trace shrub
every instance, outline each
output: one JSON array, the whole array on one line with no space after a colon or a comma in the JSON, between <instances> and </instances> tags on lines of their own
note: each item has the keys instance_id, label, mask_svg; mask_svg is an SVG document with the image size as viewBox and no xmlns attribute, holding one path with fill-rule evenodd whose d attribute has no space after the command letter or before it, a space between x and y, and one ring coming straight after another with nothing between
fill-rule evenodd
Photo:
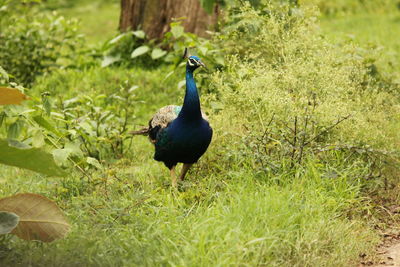
<instances>
[{"instance_id":1,"label":"shrub","mask_svg":"<svg viewBox=\"0 0 400 267\"><path fill-rule=\"evenodd\" d=\"M217 150L224 151L226 160L243 161L254 166L259 166L267 162L263 172L281 172L287 164L291 165L301 163L304 158L321 158L321 154L330 155L325 151L342 150L353 156L352 149L357 148L376 150L383 152L391 151L398 153L398 142L400 135L394 119L398 117L400 107L398 95L399 86L389 80L382 81L380 76L371 71L371 63L374 59L374 51L358 49L352 45L336 46L328 43L318 31L315 23L317 12L313 9L300 9L285 5L266 4L263 8L256 10L247 5L234 13L228 21L223 40L226 53L226 71L215 73L210 84L214 93L207 97L207 103L214 112L213 122L218 140L214 140ZM238 153L228 148L232 142L240 148ZM372 160L368 158L364 166L368 168L373 167ZM256 153L258 147L260 157L251 157ZM356 161L364 157L361 152Z\"/></svg>"},{"instance_id":2,"label":"shrub","mask_svg":"<svg viewBox=\"0 0 400 267\"><path fill-rule=\"evenodd\" d=\"M146 68L156 67L161 64L168 65L175 67L181 63L183 52L186 47L195 47L195 53L202 57L203 60L208 63L209 67L220 67L223 63L223 58L220 53L220 48L208 40L191 33L185 31L180 21L171 23L171 30L167 32L162 40L148 40L146 34L141 30L122 33L118 35L114 38L106 42L100 50L103 54L103 60L101 65L105 67L110 65L139 66Z\"/></svg>"},{"instance_id":3,"label":"shrub","mask_svg":"<svg viewBox=\"0 0 400 267\"><path fill-rule=\"evenodd\" d=\"M0 34L0 65L4 67L6 71L13 74L14 80L22 84L27 87L31 85L37 76L41 75L53 69L67 66L72 64L76 64L78 54L77 49L80 42L80 37L77 32L77 23L73 20L68 20L55 14L44 14L36 12L34 8L24 8L12 7L17 9L2 19L2 30ZM6 9L8 5L2 5Z\"/></svg>"}]
</instances>

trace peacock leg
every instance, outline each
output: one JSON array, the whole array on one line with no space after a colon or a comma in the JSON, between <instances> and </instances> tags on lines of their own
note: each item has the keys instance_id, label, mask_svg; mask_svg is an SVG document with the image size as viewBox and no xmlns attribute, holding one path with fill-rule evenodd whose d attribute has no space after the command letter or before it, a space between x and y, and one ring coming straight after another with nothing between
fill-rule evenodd
<instances>
[{"instance_id":1,"label":"peacock leg","mask_svg":"<svg viewBox=\"0 0 400 267\"><path fill-rule=\"evenodd\" d=\"M170 168L170 173L172 181L172 186L175 187L177 186L177 182L175 170L176 165L174 166L172 166L171 170Z\"/></svg>"},{"instance_id":2,"label":"peacock leg","mask_svg":"<svg viewBox=\"0 0 400 267\"><path fill-rule=\"evenodd\" d=\"M193 164L188 164L184 163L181 171L180 178L179 176L180 181L183 181L187 172Z\"/></svg>"}]
</instances>

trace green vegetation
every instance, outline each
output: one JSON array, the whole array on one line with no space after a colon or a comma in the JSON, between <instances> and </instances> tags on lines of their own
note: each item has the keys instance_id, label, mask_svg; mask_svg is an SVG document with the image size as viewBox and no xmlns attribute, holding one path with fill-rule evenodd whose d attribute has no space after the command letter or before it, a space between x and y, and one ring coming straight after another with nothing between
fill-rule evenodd
<instances>
[{"instance_id":1,"label":"green vegetation","mask_svg":"<svg viewBox=\"0 0 400 267\"><path fill-rule=\"evenodd\" d=\"M95 4L61 6L59 12L69 19L80 17L82 21L77 31L89 35L88 44L74 43L79 57L78 63L71 66L68 60L57 61L59 69L48 68L31 76L32 86L24 91L32 98L22 106L0 108L0 138L8 137L52 153L57 161L70 175L56 178L13 167L0 166L0 198L20 192L29 192L43 195L55 201L65 213L72 229L65 238L49 244L40 244L17 239L11 235L0 235L0 265L27 266L259 266L356 266L360 254L374 255L374 249L380 240L377 228L388 228L386 217L381 214L380 206L398 202L398 188L400 131L399 60L392 55L400 53L397 37L381 29L394 28L399 15L379 8L379 16L368 9L354 8L345 19L337 12L325 12L320 23L315 8L258 3L257 9L244 5L231 10L219 35L204 45L203 40L191 40L201 47L213 50L204 61L212 66L210 70L196 73L202 97L202 104L214 129L214 139L208 151L176 191L171 187L168 173L162 164L153 160L153 148L146 138L130 136L128 132L146 124L149 117L161 106L182 103L184 70L178 65L154 60L147 66L126 61L101 68L105 45L99 46L114 37L118 14L117 4L100 1L97 9ZM19 65L9 69L6 62L1 62L0 84L24 89L16 84L26 71ZM57 1L50 1L39 12L57 8ZM169 39L181 47L189 40ZM14 46L0 47L0 54L13 50ZM219 53L224 55L224 61L218 61L211 56ZM113 22L101 28L96 19ZM378 22L366 26L375 17ZM395 223L398 214L389 218ZM23 34L24 29L12 34ZM5 71L15 76L6 77Z\"/></svg>"},{"instance_id":2,"label":"green vegetation","mask_svg":"<svg viewBox=\"0 0 400 267\"><path fill-rule=\"evenodd\" d=\"M400 45L397 37L400 33L400 14L398 13L382 15L383 14L366 13L356 14L351 16L335 17L327 17L322 19L321 24L322 29L325 35L335 42L354 42L357 46L368 47L375 47L378 51L379 56L377 60L379 66L391 72L397 72L400 68L398 59L400 54Z\"/></svg>"},{"instance_id":3,"label":"green vegetation","mask_svg":"<svg viewBox=\"0 0 400 267\"><path fill-rule=\"evenodd\" d=\"M98 45L117 34L120 9L119 2L115 1L77 1L79 2L72 7L66 4L64 8L56 9L60 14L68 18L75 18L79 20L81 26L81 33L85 35L87 41L89 46L93 46Z\"/></svg>"}]
</instances>

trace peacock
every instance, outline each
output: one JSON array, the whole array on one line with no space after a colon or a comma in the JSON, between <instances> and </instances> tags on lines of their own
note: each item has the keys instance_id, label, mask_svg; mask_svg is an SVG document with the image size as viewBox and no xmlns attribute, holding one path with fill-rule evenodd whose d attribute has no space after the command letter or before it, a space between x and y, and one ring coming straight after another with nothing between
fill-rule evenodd
<instances>
[{"instance_id":1,"label":"peacock","mask_svg":"<svg viewBox=\"0 0 400 267\"><path fill-rule=\"evenodd\" d=\"M193 75L194 71L200 67L205 67L205 64L196 56L189 55L187 47L182 58L187 59L186 68L186 91L183 106L169 105L162 108L151 118L147 127L139 131L133 132L133 134L137 134L148 135L151 143L153 143L155 147L154 159L163 162L170 171L173 186L177 187L177 180L175 172L175 168L178 163L184 163L179 178L180 181L184 180L186 174L192 165L198 161L201 156L205 153L211 141L213 132L209 124L207 117L201 110L199 97L196 84Z\"/></svg>"}]
</instances>

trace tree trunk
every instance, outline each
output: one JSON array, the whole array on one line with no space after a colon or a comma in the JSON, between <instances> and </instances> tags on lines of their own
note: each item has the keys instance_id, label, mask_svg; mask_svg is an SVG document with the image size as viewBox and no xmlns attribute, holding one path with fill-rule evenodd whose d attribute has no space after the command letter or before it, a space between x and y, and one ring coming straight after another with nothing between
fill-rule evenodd
<instances>
[{"instance_id":1,"label":"tree trunk","mask_svg":"<svg viewBox=\"0 0 400 267\"><path fill-rule=\"evenodd\" d=\"M205 30L212 30L217 21L219 12L218 5L215 5L212 14L208 14L201 6L199 0L121 0L121 10L119 28L121 31L134 30L140 29L144 31L149 39L159 39L163 37L166 32L170 29L169 25L174 19L185 18L182 24L187 32L191 32L201 36L206 36Z\"/></svg>"}]
</instances>

